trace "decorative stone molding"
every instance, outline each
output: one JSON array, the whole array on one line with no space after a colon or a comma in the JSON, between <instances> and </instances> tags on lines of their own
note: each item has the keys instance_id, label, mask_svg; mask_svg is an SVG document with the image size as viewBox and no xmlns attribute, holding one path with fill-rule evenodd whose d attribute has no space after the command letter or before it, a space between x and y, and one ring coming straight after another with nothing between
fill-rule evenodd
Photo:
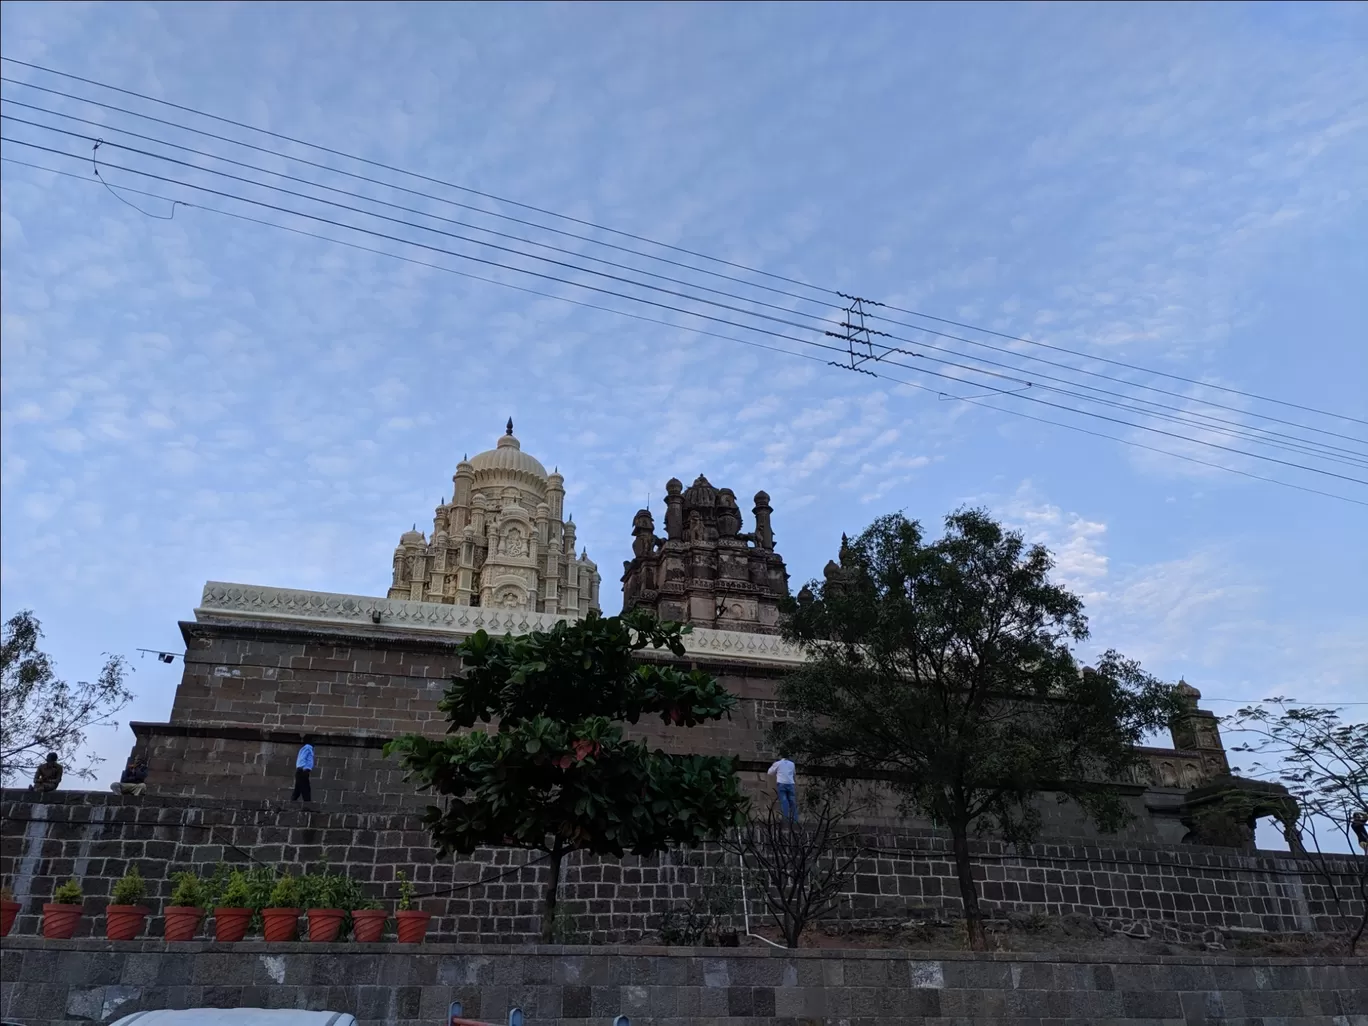
<instances>
[{"instance_id":1,"label":"decorative stone molding","mask_svg":"<svg viewBox=\"0 0 1368 1026\"><path fill-rule=\"evenodd\" d=\"M205 584L199 607L194 611L197 619L230 619L357 626L374 625L464 637L483 629L492 634L520 634L551 629L556 623L572 619L568 616L527 610L513 610L297 590L211 581ZM801 649L775 636L696 628L684 638L687 652L698 656L796 665L805 661Z\"/></svg>"}]
</instances>

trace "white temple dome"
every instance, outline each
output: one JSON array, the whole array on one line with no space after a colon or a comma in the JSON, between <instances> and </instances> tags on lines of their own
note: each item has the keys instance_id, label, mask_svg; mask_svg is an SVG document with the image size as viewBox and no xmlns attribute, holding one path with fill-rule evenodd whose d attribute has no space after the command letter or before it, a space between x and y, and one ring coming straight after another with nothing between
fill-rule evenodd
<instances>
[{"instance_id":1,"label":"white temple dome","mask_svg":"<svg viewBox=\"0 0 1368 1026\"><path fill-rule=\"evenodd\" d=\"M543 482L547 481L548 475L543 465L535 458L521 450L519 441L512 433L512 421L510 417L505 434L499 438L495 448L477 454L468 461L476 473L491 471L509 473L520 473L532 476Z\"/></svg>"}]
</instances>

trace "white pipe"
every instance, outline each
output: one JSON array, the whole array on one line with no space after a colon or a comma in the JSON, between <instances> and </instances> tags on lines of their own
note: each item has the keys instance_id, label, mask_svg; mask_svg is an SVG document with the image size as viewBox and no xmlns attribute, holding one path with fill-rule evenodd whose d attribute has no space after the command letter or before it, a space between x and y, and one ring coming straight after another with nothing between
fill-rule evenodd
<instances>
[{"instance_id":1,"label":"white pipe","mask_svg":"<svg viewBox=\"0 0 1368 1026\"><path fill-rule=\"evenodd\" d=\"M758 939L772 947L787 951L786 946L777 943L765 937L754 933L750 930L749 921L748 899L745 878L747 872L738 835L737 853L741 871L741 882L743 902L743 918L746 935Z\"/></svg>"}]
</instances>

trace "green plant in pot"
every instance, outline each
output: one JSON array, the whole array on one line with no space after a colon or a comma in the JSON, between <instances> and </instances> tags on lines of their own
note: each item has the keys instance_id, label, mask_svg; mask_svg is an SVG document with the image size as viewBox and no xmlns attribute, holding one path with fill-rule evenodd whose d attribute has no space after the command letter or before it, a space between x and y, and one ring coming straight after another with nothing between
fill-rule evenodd
<instances>
[{"instance_id":1,"label":"green plant in pot","mask_svg":"<svg viewBox=\"0 0 1368 1026\"><path fill-rule=\"evenodd\" d=\"M205 910L209 903L209 889L193 872L183 871L172 876L172 890L168 904L164 909L164 936L167 941L189 941L194 939Z\"/></svg>"},{"instance_id":2,"label":"green plant in pot","mask_svg":"<svg viewBox=\"0 0 1368 1026\"><path fill-rule=\"evenodd\" d=\"M399 898L398 909L396 913L398 940L402 943L421 943L425 937L431 917L431 913L413 908L414 894L413 885L404 871L400 870L395 874L399 884Z\"/></svg>"},{"instance_id":3,"label":"green plant in pot","mask_svg":"<svg viewBox=\"0 0 1368 1026\"><path fill-rule=\"evenodd\" d=\"M132 940L141 932L150 909L140 904L146 893L146 886L135 864L130 866L124 876L116 882L111 894L111 900L106 909L106 937L110 940Z\"/></svg>"},{"instance_id":4,"label":"green plant in pot","mask_svg":"<svg viewBox=\"0 0 1368 1026\"><path fill-rule=\"evenodd\" d=\"M0 887L0 937L7 936L11 930L13 926L21 906L18 902L14 900L14 896L9 886Z\"/></svg>"},{"instance_id":5,"label":"green plant in pot","mask_svg":"<svg viewBox=\"0 0 1368 1026\"><path fill-rule=\"evenodd\" d=\"M299 919L303 911L304 903L300 878L285 874L278 877L269 895L266 907L261 909L264 939L268 941L291 941L296 939Z\"/></svg>"},{"instance_id":6,"label":"green plant in pot","mask_svg":"<svg viewBox=\"0 0 1368 1026\"><path fill-rule=\"evenodd\" d=\"M47 939L69 939L75 934L83 912L83 894L80 882L73 877L55 889L52 902L43 905L42 936Z\"/></svg>"},{"instance_id":7,"label":"green plant in pot","mask_svg":"<svg viewBox=\"0 0 1368 1026\"><path fill-rule=\"evenodd\" d=\"M240 942L245 936L256 910L251 879L241 869L231 870L221 867L212 884L214 903L215 939L220 942Z\"/></svg>"},{"instance_id":8,"label":"green plant in pot","mask_svg":"<svg viewBox=\"0 0 1368 1026\"><path fill-rule=\"evenodd\" d=\"M357 943L372 943L381 941L389 913L378 900L364 897L352 911L353 936Z\"/></svg>"}]
</instances>

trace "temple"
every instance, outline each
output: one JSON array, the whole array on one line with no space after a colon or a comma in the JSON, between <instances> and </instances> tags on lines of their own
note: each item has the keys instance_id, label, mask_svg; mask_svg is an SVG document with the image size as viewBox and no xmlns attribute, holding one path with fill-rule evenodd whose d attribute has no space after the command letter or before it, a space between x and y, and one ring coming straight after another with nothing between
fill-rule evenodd
<instances>
[{"instance_id":1,"label":"temple","mask_svg":"<svg viewBox=\"0 0 1368 1026\"><path fill-rule=\"evenodd\" d=\"M577 557L574 519L563 520L564 479L556 470L549 474L538 460L522 451L511 420L494 448L459 462L453 480L452 499L436 506L430 539L415 528L403 534L394 553L389 599L553 613L574 617L599 609L600 573L585 551Z\"/></svg>"},{"instance_id":2,"label":"temple","mask_svg":"<svg viewBox=\"0 0 1368 1026\"><path fill-rule=\"evenodd\" d=\"M774 635L779 629L779 604L789 593L787 572L783 559L775 550L768 493L761 491L754 496L754 531L744 534L741 512L731 488L716 488L701 474L687 490L677 478L666 483L664 539L656 536L653 516L649 509L638 510L633 521L633 559L624 562L623 609L648 608L659 618L724 630Z\"/></svg>"}]
</instances>

